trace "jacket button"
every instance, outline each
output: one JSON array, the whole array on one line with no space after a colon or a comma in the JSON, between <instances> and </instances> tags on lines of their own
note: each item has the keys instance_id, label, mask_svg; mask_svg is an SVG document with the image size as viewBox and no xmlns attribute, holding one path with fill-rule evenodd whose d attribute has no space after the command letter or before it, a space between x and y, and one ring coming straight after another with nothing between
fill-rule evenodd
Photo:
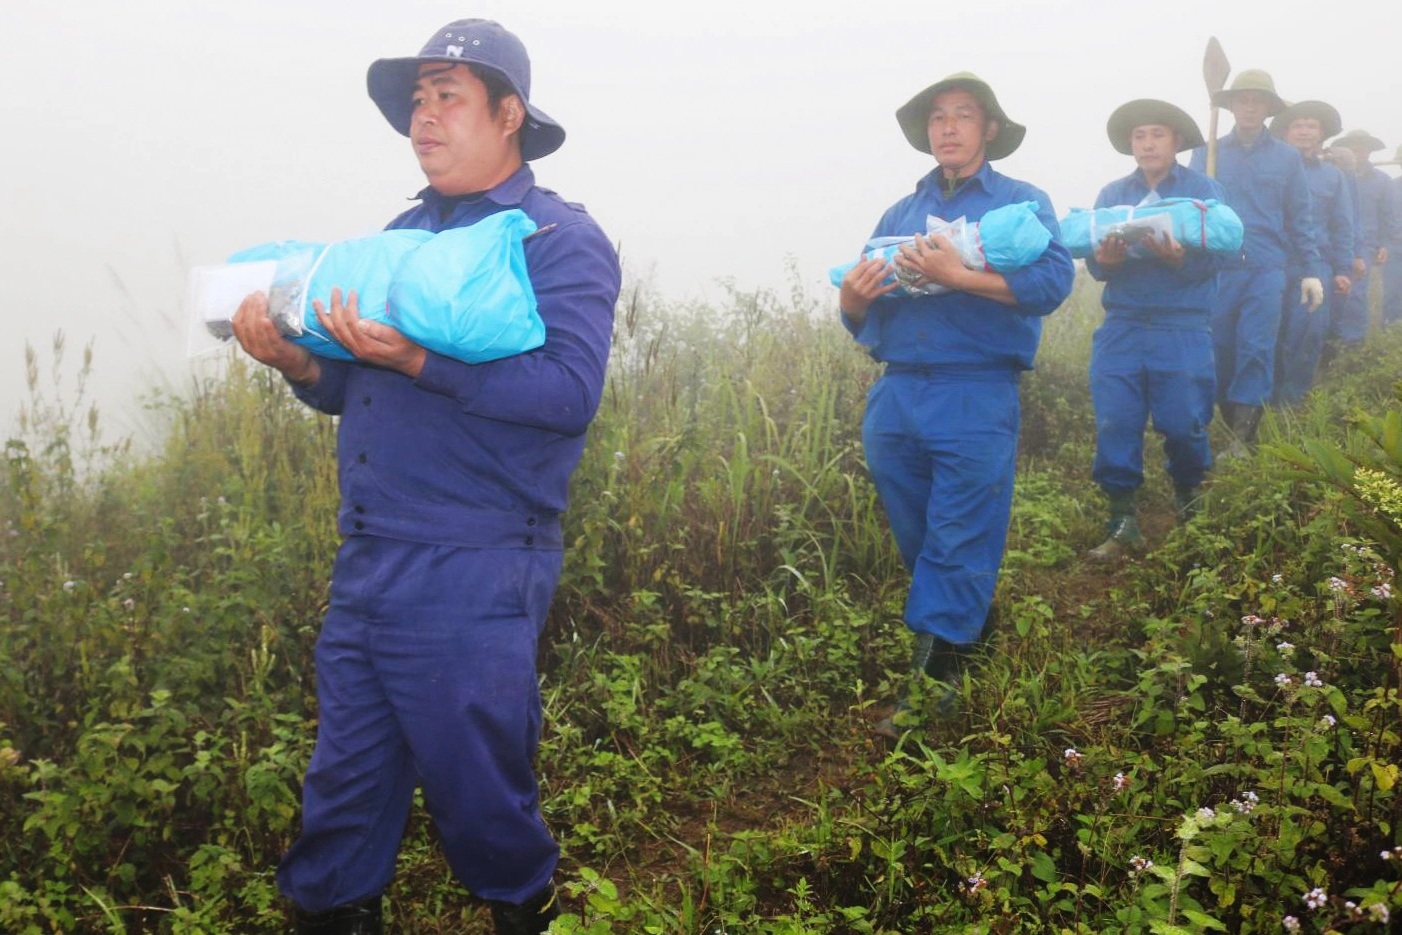
<instances>
[{"instance_id":1,"label":"jacket button","mask_svg":"<svg viewBox=\"0 0 1402 935\"><path fill-rule=\"evenodd\" d=\"M366 453L359 454L357 459L359 463L366 463L367 459Z\"/></svg>"},{"instance_id":2,"label":"jacket button","mask_svg":"<svg viewBox=\"0 0 1402 935\"><path fill-rule=\"evenodd\" d=\"M362 402L365 406L369 406L372 400L372 396L367 395L362 398Z\"/></svg>"},{"instance_id":3,"label":"jacket button","mask_svg":"<svg viewBox=\"0 0 1402 935\"><path fill-rule=\"evenodd\" d=\"M527 519L526 524L531 527L534 527L537 523L536 517L531 517Z\"/></svg>"},{"instance_id":4,"label":"jacket button","mask_svg":"<svg viewBox=\"0 0 1402 935\"><path fill-rule=\"evenodd\" d=\"M365 507L358 504L354 506L354 512L358 514L365 514Z\"/></svg>"},{"instance_id":5,"label":"jacket button","mask_svg":"<svg viewBox=\"0 0 1402 935\"><path fill-rule=\"evenodd\" d=\"M525 537L525 545L529 546L533 545L534 540L532 535Z\"/></svg>"},{"instance_id":6,"label":"jacket button","mask_svg":"<svg viewBox=\"0 0 1402 935\"><path fill-rule=\"evenodd\" d=\"M364 529L365 525L362 521L356 521L354 524L354 528L359 531Z\"/></svg>"}]
</instances>

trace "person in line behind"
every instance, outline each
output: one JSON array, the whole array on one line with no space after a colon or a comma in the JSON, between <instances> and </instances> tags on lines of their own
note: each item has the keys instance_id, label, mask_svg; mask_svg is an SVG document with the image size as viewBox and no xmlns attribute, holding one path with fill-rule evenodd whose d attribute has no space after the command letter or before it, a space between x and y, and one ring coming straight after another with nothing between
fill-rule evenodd
<instances>
[{"instance_id":1,"label":"person in line behind","mask_svg":"<svg viewBox=\"0 0 1402 935\"><path fill-rule=\"evenodd\" d=\"M896 112L906 142L938 164L876 224L873 236L916 236L895 261L917 284L933 282L949 290L937 295L897 294L892 264L863 258L842 279L839 296L841 321L886 371L869 393L863 426L866 458L901 554L912 578L903 618L915 637L911 665L912 687L928 675L943 684L942 707L949 711L954 697L948 683L956 676L960 655L980 639L990 613L1010 517L1019 422L1019 375L1032 367L1044 317L1060 306L1071 290L1074 272L1069 252L1055 239L1060 230L1050 200L1042 190L994 171L989 163L1010 155L1022 141L1026 129L1008 118L986 81L962 71L922 89ZM992 208L1035 201L1037 216L1054 237L1034 263L1006 274L966 267L946 235L925 236L928 216L976 222ZM905 700L876 730L893 739L901 731L893 716L909 706Z\"/></svg>"},{"instance_id":2,"label":"person in line behind","mask_svg":"<svg viewBox=\"0 0 1402 935\"><path fill-rule=\"evenodd\" d=\"M1357 217L1360 239L1355 248L1352 288L1349 295L1341 302L1332 317L1330 333L1335 353L1356 346L1367 336L1370 318L1369 297L1370 272L1375 267L1385 268L1389 260L1387 244L1402 239L1402 216L1395 210L1393 188L1389 176L1370 162L1370 154L1386 148L1381 140L1362 129L1354 129L1334 140L1330 147L1347 150L1353 156Z\"/></svg>"},{"instance_id":3,"label":"person in line behind","mask_svg":"<svg viewBox=\"0 0 1402 935\"><path fill-rule=\"evenodd\" d=\"M1271 131L1301 152L1311 195L1313 237L1322 262L1312 269L1292 253L1287 266L1287 281L1277 348L1277 361L1273 403L1286 406L1297 405L1311 387L1328 332L1333 307L1350 295L1355 226L1351 188L1341 169L1323 159L1323 140L1340 133L1341 119L1337 110L1323 101L1307 100L1290 105L1271 121ZM1322 304L1312 312L1298 300L1299 283L1306 277L1316 277L1331 285Z\"/></svg>"},{"instance_id":4,"label":"person in line behind","mask_svg":"<svg viewBox=\"0 0 1402 935\"><path fill-rule=\"evenodd\" d=\"M1143 547L1135 510L1135 496L1143 481L1144 433L1149 416L1164 439L1168 473L1174 484L1174 502L1181 521L1189 518L1199 487L1213 462L1208 434L1216 392L1210 311L1216 296L1220 258L1205 252L1188 250L1167 231L1128 243L1124 236L1110 236L1098 243L1086 266L1091 275L1106 284L1101 297L1106 319L1094 335L1090 368L1090 386L1096 418L1096 451L1092 475L1107 497L1109 508L1107 537L1088 553L1092 560L1108 561ZM1110 116L1106 129L1113 148L1134 158L1136 170L1102 188L1094 207L1137 206L1173 197L1224 200L1223 188L1212 178L1178 163L1177 154L1203 144L1203 136L1190 116L1175 105L1156 99L1137 99L1120 106Z\"/></svg>"}]
</instances>

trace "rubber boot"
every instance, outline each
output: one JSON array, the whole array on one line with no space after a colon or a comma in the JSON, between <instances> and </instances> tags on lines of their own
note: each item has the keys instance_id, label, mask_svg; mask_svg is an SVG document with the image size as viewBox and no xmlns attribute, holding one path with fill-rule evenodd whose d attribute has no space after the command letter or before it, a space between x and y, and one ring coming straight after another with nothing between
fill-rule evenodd
<instances>
[{"instance_id":1,"label":"rubber boot","mask_svg":"<svg viewBox=\"0 0 1402 935\"><path fill-rule=\"evenodd\" d=\"M1134 492L1109 494L1109 516L1106 539L1087 553L1092 561L1112 561L1144 548L1145 542L1138 527L1135 514Z\"/></svg>"},{"instance_id":2,"label":"rubber boot","mask_svg":"<svg viewBox=\"0 0 1402 935\"><path fill-rule=\"evenodd\" d=\"M1230 402L1223 402L1222 407L1231 439L1220 457L1225 460L1245 458L1250 456L1255 444L1263 407Z\"/></svg>"},{"instance_id":3,"label":"rubber boot","mask_svg":"<svg viewBox=\"0 0 1402 935\"><path fill-rule=\"evenodd\" d=\"M371 899L314 913L298 909L294 910L296 935L382 935L383 929L381 898L377 896Z\"/></svg>"},{"instance_id":4,"label":"rubber boot","mask_svg":"<svg viewBox=\"0 0 1402 935\"><path fill-rule=\"evenodd\" d=\"M957 647L932 634L922 632L915 635L909 678L910 685L905 698L898 702L894 711L875 725L874 732L893 740L899 739L902 734L913 727L911 714L916 709L913 696L926 679L933 679L935 683L933 690L937 693L934 706L941 717L951 716L957 707L958 695L952 683L958 676L961 653Z\"/></svg>"},{"instance_id":5,"label":"rubber boot","mask_svg":"<svg viewBox=\"0 0 1402 935\"><path fill-rule=\"evenodd\" d=\"M547 930L552 920L559 916L559 907L554 887L552 883L538 894L521 904L493 901L489 902L492 917L497 935L539 935Z\"/></svg>"},{"instance_id":6,"label":"rubber boot","mask_svg":"<svg viewBox=\"0 0 1402 935\"><path fill-rule=\"evenodd\" d=\"M1175 486L1174 495L1174 503L1177 520L1180 524L1188 523L1196 514L1200 504L1197 488L1193 487Z\"/></svg>"}]
</instances>

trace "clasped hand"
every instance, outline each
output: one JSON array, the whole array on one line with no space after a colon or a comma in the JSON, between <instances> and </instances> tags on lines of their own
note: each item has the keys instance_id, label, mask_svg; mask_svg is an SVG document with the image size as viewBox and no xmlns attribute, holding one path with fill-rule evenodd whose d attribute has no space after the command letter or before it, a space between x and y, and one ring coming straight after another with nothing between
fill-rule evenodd
<instances>
[{"instance_id":1,"label":"clasped hand","mask_svg":"<svg viewBox=\"0 0 1402 935\"><path fill-rule=\"evenodd\" d=\"M939 233L926 235L916 234L911 243L903 243L894 261L898 266L913 273L918 277L914 284L918 287L931 283L953 289L959 288L959 284L968 272L956 247L947 235Z\"/></svg>"}]
</instances>

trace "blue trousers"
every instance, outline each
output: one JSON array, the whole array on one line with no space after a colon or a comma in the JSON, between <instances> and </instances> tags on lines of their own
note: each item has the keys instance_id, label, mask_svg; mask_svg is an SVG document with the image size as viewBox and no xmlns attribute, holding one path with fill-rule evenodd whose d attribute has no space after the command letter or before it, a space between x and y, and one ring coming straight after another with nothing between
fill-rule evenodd
<instances>
[{"instance_id":1,"label":"blue trousers","mask_svg":"<svg viewBox=\"0 0 1402 935\"><path fill-rule=\"evenodd\" d=\"M1383 287L1382 324L1389 325L1402 321L1402 244L1398 244L1398 254L1389 254L1388 261L1383 267Z\"/></svg>"},{"instance_id":2,"label":"blue trousers","mask_svg":"<svg viewBox=\"0 0 1402 935\"><path fill-rule=\"evenodd\" d=\"M1371 263L1369 263L1362 277L1354 279L1350 294L1336 303L1333 311L1330 335L1347 344L1360 342L1366 337L1369 324L1368 296L1370 280Z\"/></svg>"},{"instance_id":3,"label":"blue trousers","mask_svg":"<svg viewBox=\"0 0 1402 935\"><path fill-rule=\"evenodd\" d=\"M1277 348L1277 362L1273 400L1278 405L1292 405L1298 403L1312 387L1317 366L1331 325L1332 307L1345 299L1332 291L1332 276L1325 275L1320 278L1325 285L1325 300L1312 314L1299 301L1300 279L1291 279L1283 297L1280 333Z\"/></svg>"},{"instance_id":4,"label":"blue trousers","mask_svg":"<svg viewBox=\"0 0 1402 935\"><path fill-rule=\"evenodd\" d=\"M1019 417L1017 374L1011 371L947 374L889 369L869 392L862 435L868 464L903 559L913 577L905 609L905 622L912 631L932 633L955 645L968 645L979 639L993 599L1011 511Z\"/></svg>"},{"instance_id":5,"label":"blue trousers","mask_svg":"<svg viewBox=\"0 0 1402 935\"><path fill-rule=\"evenodd\" d=\"M1257 406L1264 406L1272 396L1275 354L1285 281L1284 270L1269 269L1234 268L1220 273L1217 296L1212 311L1213 350L1216 363L1218 401Z\"/></svg>"},{"instance_id":6,"label":"blue trousers","mask_svg":"<svg viewBox=\"0 0 1402 935\"><path fill-rule=\"evenodd\" d=\"M1180 313L1161 314L1161 324L1110 314L1094 335L1090 371L1090 385L1097 429L1093 479L1109 495L1134 491L1143 483L1143 440L1148 417L1164 439L1168 471L1176 487L1196 488L1212 465L1208 428L1212 419L1216 385L1212 340L1206 314L1191 316Z\"/></svg>"},{"instance_id":7,"label":"blue trousers","mask_svg":"<svg viewBox=\"0 0 1402 935\"><path fill-rule=\"evenodd\" d=\"M559 848L543 822L532 764L540 733L541 709L535 664L537 640L562 567L560 551L452 548L361 536L344 540L333 571L331 602L316 649L319 723L315 750L304 782L302 832L276 871L279 889L301 908L314 912L376 896L389 885L416 784L421 786L450 867L462 884L481 898L521 903L545 888L555 868Z\"/></svg>"}]
</instances>

